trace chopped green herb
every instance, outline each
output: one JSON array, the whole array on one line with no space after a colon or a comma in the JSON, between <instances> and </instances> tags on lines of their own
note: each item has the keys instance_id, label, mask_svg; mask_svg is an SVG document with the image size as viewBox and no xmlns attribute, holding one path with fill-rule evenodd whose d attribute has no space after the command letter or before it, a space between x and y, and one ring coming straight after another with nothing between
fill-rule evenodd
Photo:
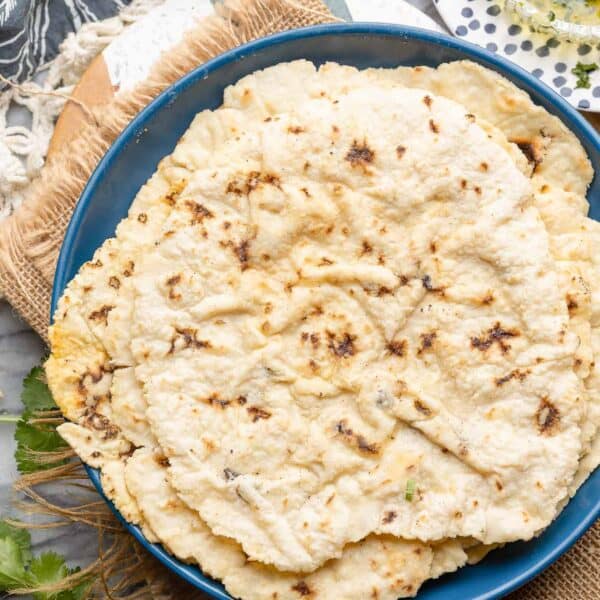
<instances>
[{"instance_id":1,"label":"chopped green herb","mask_svg":"<svg viewBox=\"0 0 600 600\"><path fill-rule=\"evenodd\" d=\"M556 19L556 15L553 11L549 11L547 15L549 21L552 22Z\"/></svg>"},{"instance_id":2,"label":"chopped green herb","mask_svg":"<svg viewBox=\"0 0 600 600\"><path fill-rule=\"evenodd\" d=\"M576 88L582 88L589 89L591 86L590 77L590 73L595 71L600 67L595 63L591 63L587 64L578 62L576 66L570 71L577 77Z\"/></svg>"},{"instance_id":3,"label":"chopped green herb","mask_svg":"<svg viewBox=\"0 0 600 600\"><path fill-rule=\"evenodd\" d=\"M412 479L408 479L406 485L405 495L405 499L410 502L411 501L412 501L415 493L416 487L416 482Z\"/></svg>"}]
</instances>

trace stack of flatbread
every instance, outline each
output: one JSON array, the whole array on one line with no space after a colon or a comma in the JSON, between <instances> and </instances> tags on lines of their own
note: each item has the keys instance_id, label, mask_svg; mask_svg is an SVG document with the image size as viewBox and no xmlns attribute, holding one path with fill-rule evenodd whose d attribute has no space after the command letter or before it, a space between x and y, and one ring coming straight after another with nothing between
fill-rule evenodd
<instances>
[{"instance_id":1,"label":"stack of flatbread","mask_svg":"<svg viewBox=\"0 0 600 600\"><path fill-rule=\"evenodd\" d=\"M172 554L222 581L232 596L249 600L301 598L392 599L415 595L422 583L483 557L492 547L539 535L598 464L600 313L600 225L587 218L586 190L594 173L582 146L566 127L502 77L469 62L410 68L357 70L346 66L295 61L256 72L226 90L222 108L199 113L176 148L134 199L128 216L65 289L50 332L52 353L45 367L52 392L68 420L59 430L87 464L101 469L103 490L129 522L140 525L149 541L160 541Z\"/></svg>"}]
</instances>

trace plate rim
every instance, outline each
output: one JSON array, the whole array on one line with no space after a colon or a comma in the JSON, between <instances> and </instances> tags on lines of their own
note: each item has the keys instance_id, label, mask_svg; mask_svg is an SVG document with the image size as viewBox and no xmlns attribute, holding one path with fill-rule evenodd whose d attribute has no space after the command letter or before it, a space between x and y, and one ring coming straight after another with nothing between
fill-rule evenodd
<instances>
[{"instance_id":1,"label":"plate rim","mask_svg":"<svg viewBox=\"0 0 600 600\"><path fill-rule=\"evenodd\" d=\"M125 146L137 136L148 117L161 110L180 92L230 62L243 59L247 54L290 41L327 35L367 35L371 34L413 39L466 52L471 58L505 76L508 72L512 79L518 81L520 89L530 87L550 103L563 123L573 132L585 148L593 147L600 156L600 136L578 111L552 89L518 65L471 42L421 28L387 23L356 22L327 24L294 29L257 39L227 51L192 70L162 92L130 121L103 156L83 189L67 227L57 262L52 290L50 316L51 324L59 298L69 281L66 271L69 265L68 257L89 204L93 201L95 189ZM99 470L83 465L96 489L118 519L140 544L166 566L189 583L221 600L231 600L231 596L219 589L220 583L202 573L198 567L181 562L161 545L149 542L139 527L126 521L102 490ZM528 569L490 590L471 598L471 600L490 600L501 597L520 587L538 575L572 547L600 516L600 495L584 517L564 538ZM594 477L600 477L600 470L596 470L588 479L584 486ZM193 569L198 571L199 575L189 572Z\"/></svg>"}]
</instances>

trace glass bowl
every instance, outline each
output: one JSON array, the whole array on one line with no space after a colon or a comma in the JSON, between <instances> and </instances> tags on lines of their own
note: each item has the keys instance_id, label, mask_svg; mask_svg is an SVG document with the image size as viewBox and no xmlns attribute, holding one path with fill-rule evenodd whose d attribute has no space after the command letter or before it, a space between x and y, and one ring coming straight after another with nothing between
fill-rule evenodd
<instances>
[{"instance_id":1,"label":"glass bowl","mask_svg":"<svg viewBox=\"0 0 600 600\"><path fill-rule=\"evenodd\" d=\"M595 44L600 42L600 0L505 0L505 7L507 11L529 26L535 31L563 40L579 43Z\"/></svg>"}]
</instances>

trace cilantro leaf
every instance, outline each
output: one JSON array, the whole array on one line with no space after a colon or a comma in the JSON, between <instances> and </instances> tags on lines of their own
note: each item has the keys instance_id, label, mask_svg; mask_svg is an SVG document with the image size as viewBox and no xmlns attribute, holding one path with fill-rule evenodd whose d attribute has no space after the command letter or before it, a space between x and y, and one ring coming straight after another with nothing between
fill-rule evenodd
<instances>
[{"instance_id":1,"label":"cilantro leaf","mask_svg":"<svg viewBox=\"0 0 600 600\"><path fill-rule=\"evenodd\" d=\"M67 460L58 460L55 462L41 462L36 455L37 452L50 452L59 451L67 448L67 444L57 432L54 426L46 424L30 424L26 420L22 420L17 423L14 436L17 443L17 448L15 452L15 458L19 472L23 474L30 473L54 467L65 463Z\"/></svg>"},{"instance_id":2,"label":"cilantro leaf","mask_svg":"<svg viewBox=\"0 0 600 600\"><path fill-rule=\"evenodd\" d=\"M25 529L15 527L3 520L0 523L0 540L9 537L17 544L20 550L24 565L28 565L32 558L31 549L31 537L28 531Z\"/></svg>"},{"instance_id":3,"label":"cilantro leaf","mask_svg":"<svg viewBox=\"0 0 600 600\"><path fill-rule=\"evenodd\" d=\"M43 460L39 453L50 453L64 450L69 446L56 431L57 424L49 420L43 421L49 411L58 411L49 388L44 378L44 371L40 365L31 370L24 380L21 394L24 410L20 418L12 415L0 415L0 423L17 422L14 435L17 446L15 453L15 459L20 473L24 474L46 469L65 464L68 459L58 459L54 461Z\"/></svg>"},{"instance_id":4,"label":"cilantro leaf","mask_svg":"<svg viewBox=\"0 0 600 600\"><path fill-rule=\"evenodd\" d=\"M53 399L49 388L44 379L44 372L42 366L35 366L25 378L23 382L23 386L21 395L21 399L26 410L31 411L44 411L58 408Z\"/></svg>"},{"instance_id":5,"label":"cilantro leaf","mask_svg":"<svg viewBox=\"0 0 600 600\"><path fill-rule=\"evenodd\" d=\"M23 554L19 545L12 537L0 538L0 590L9 591L21 587L28 587L30 583L29 575L25 569Z\"/></svg>"},{"instance_id":6,"label":"cilantro leaf","mask_svg":"<svg viewBox=\"0 0 600 600\"><path fill-rule=\"evenodd\" d=\"M30 571L34 580L36 585L45 585L57 582L65 578L68 574L68 570L63 557L53 552L47 552L32 560L30 567Z\"/></svg>"},{"instance_id":7,"label":"cilantro leaf","mask_svg":"<svg viewBox=\"0 0 600 600\"><path fill-rule=\"evenodd\" d=\"M21 587L27 587L30 581L29 575L25 569L26 565L31 561L31 541L29 533L26 530L17 528L9 524L5 521L0 521L0 591L6 591Z\"/></svg>"},{"instance_id":8,"label":"cilantro leaf","mask_svg":"<svg viewBox=\"0 0 600 600\"><path fill-rule=\"evenodd\" d=\"M8 592L17 588L33 589L54 584L60 584L67 576L77 573L80 569L69 569L66 564L64 558L54 552L48 552L32 559L27 570L26 564L30 559L29 533L25 532L26 536L21 535L22 531L2 522L0 528L4 534L0 534L0 592ZM33 600L83 600L86 596L93 582L93 578L87 577L71 588L53 592L33 592Z\"/></svg>"},{"instance_id":9,"label":"cilantro leaf","mask_svg":"<svg viewBox=\"0 0 600 600\"><path fill-rule=\"evenodd\" d=\"M15 458L20 474L30 473L64 464L65 460L46 463L39 460L36 454L41 452L48 453L62 450L67 448L67 444L57 432L55 423L38 423L33 420L43 411L53 410L57 408L50 391L44 380L43 367L34 367L24 380L21 396L25 409L16 427L14 436L17 443Z\"/></svg>"},{"instance_id":10,"label":"cilantro leaf","mask_svg":"<svg viewBox=\"0 0 600 600\"><path fill-rule=\"evenodd\" d=\"M34 586L44 586L61 582L64 578L77 572L79 569L69 569L66 564L64 558L53 552L47 552L32 561L30 568L30 573L32 580ZM70 589L57 592L35 592L33 596L35 600L78 600L83 599L91 584L91 580L85 578L82 582Z\"/></svg>"}]
</instances>

